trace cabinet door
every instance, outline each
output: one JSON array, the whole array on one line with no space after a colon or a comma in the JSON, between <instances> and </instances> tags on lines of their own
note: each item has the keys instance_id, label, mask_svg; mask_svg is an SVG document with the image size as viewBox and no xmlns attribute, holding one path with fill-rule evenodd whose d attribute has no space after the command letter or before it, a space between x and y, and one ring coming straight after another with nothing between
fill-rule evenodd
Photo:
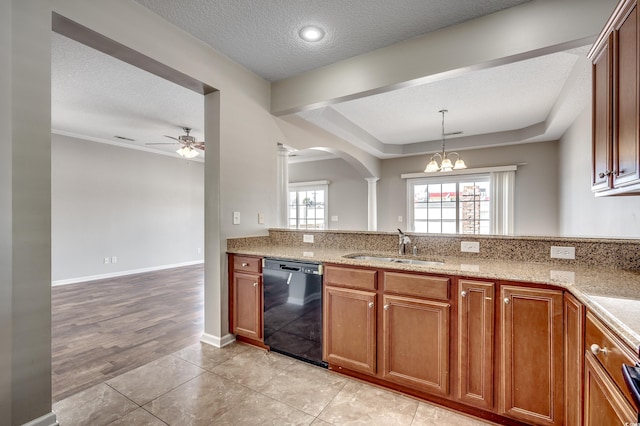
<instances>
[{"instance_id":1,"label":"cabinet door","mask_svg":"<svg viewBox=\"0 0 640 426\"><path fill-rule=\"evenodd\" d=\"M449 395L449 337L450 305L446 303L430 301L407 297L384 295L383 300L383 362L384 366L383 379L435 394Z\"/></svg>"},{"instance_id":2,"label":"cabinet door","mask_svg":"<svg viewBox=\"0 0 640 426\"><path fill-rule=\"evenodd\" d=\"M634 425L637 421L637 415L628 402L592 354L586 351L585 356L584 409L584 426L615 425Z\"/></svg>"},{"instance_id":3,"label":"cabinet door","mask_svg":"<svg viewBox=\"0 0 640 426\"><path fill-rule=\"evenodd\" d=\"M494 328L495 284L490 282L484 282L465 280L460 279L458 283L459 290L458 305L458 398L464 402L482 408L493 409L494 380Z\"/></svg>"},{"instance_id":4,"label":"cabinet door","mask_svg":"<svg viewBox=\"0 0 640 426\"><path fill-rule=\"evenodd\" d=\"M564 343L565 359L564 357L565 420L564 424L567 426L580 426L582 423L582 386L584 351L584 320L583 307L579 301L569 294L565 292L564 299Z\"/></svg>"},{"instance_id":5,"label":"cabinet door","mask_svg":"<svg viewBox=\"0 0 640 426\"><path fill-rule=\"evenodd\" d=\"M563 411L563 293L559 291L507 286L502 286L501 291L501 358L500 411L504 415L538 425L551 425L562 424L564 418Z\"/></svg>"},{"instance_id":6,"label":"cabinet door","mask_svg":"<svg viewBox=\"0 0 640 426\"><path fill-rule=\"evenodd\" d=\"M326 362L364 373L375 374L376 368L376 293L365 291L326 286L324 290L323 331L323 358Z\"/></svg>"},{"instance_id":7,"label":"cabinet door","mask_svg":"<svg viewBox=\"0 0 640 426\"><path fill-rule=\"evenodd\" d=\"M623 14L615 26L615 57L614 64L615 84L614 97L616 101L614 106L615 128L613 139L613 170L614 188L637 182L640 178L639 166L640 162L638 96L638 52L637 9L635 4L627 12Z\"/></svg>"},{"instance_id":8,"label":"cabinet door","mask_svg":"<svg viewBox=\"0 0 640 426\"><path fill-rule=\"evenodd\" d=\"M592 125L592 190L597 191L609 189L612 181L611 174L612 162L611 157L612 129L611 125L612 117L612 67L611 46L613 38L612 34L594 57L592 71L593 86Z\"/></svg>"},{"instance_id":9,"label":"cabinet door","mask_svg":"<svg viewBox=\"0 0 640 426\"><path fill-rule=\"evenodd\" d=\"M260 275L242 273L234 271L233 278L233 333L253 339L261 341L263 338L262 313L262 281Z\"/></svg>"}]
</instances>

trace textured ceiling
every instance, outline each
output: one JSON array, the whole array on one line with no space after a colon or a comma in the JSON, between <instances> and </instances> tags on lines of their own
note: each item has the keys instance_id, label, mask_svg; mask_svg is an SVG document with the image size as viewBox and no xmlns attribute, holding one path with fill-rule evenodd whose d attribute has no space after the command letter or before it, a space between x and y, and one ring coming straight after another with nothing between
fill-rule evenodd
<instances>
[{"instance_id":1,"label":"textured ceiling","mask_svg":"<svg viewBox=\"0 0 640 426\"><path fill-rule=\"evenodd\" d=\"M529 0L315 0L136 0L136 1L269 81L279 80L452 25L524 3ZM326 35L320 42L306 43L298 37L299 30L310 23L325 29Z\"/></svg>"},{"instance_id":2,"label":"textured ceiling","mask_svg":"<svg viewBox=\"0 0 640 426\"><path fill-rule=\"evenodd\" d=\"M447 108L446 131L464 131L463 136L451 141L455 150L500 144L558 139L587 104L590 91L586 47L584 47L460 75L456 77L336 104L298 114L303 118L380 158L433 152L439 149L441 117L438 110ZM406 0L393 2L386 0L327 0L323 1L279 0L262 1L250 0L136 0L268 79L275 80L428 32L442 27L524 2L520 0ZM52 37L52 127L55 132L174 155L178 145L145 145L149 143L170 142L164 135L179 136L183 127L192 127L195 138L203 140L203 96L54 33ZM301 42L297 35L298 28L309 23L321 24L329 34L323 42L313 45ZM299 152L294 161L319 158ZM537 130L525 134L517 131L531 127ZM118 140L115 136L131 138L133 142Z\"/></svg>"}]
</instances>

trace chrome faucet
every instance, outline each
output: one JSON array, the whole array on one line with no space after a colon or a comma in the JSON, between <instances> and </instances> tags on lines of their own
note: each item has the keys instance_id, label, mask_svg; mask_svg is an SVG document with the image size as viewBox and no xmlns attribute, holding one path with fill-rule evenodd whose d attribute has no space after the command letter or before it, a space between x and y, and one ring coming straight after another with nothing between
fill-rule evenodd
<instances>
[{"instance_id":1,"label":"chrome faucet","mask_svg":"<svg viewBox=\"0 0 640 426\"><path fill-rule=\"evenodd\" d=\"M406 252L406 245L410 243L411 239L407 236L399 229L398 228L399 236L399 255L404 255Z\"/></svg>"}]
</instances>

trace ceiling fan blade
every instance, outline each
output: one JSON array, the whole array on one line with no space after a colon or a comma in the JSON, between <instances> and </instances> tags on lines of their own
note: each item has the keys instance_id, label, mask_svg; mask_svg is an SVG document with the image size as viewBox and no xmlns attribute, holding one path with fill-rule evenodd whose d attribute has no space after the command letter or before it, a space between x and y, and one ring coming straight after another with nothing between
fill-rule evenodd
<instances>
[{"instance_id":1,"label":"ceiling fan blade","mask_svg":"<svg viewBox=\"0 0 640 426\"><path fill-rule=\"evenodd\" d=\"M205 150L205 146L204 142L198 142L193 144L194 147L204 151Z\"/></svg>"},{"instance_id":2,"label":"ceiling fan blade","mask_svg":"<svg viewBox=\"0 0 640 426\"><path fill-rule=\"evenodd\" d=\"M177 144L174 142L170 142L172 143L145 143L145 145L173 145Z\"/></svg>"},{"instance_id":3,"label":"ceiling fan blade","mask_svg":"<svg viewBox=\"0 0 640 426\"><path fill-rule=\"evenodd\" d=\"M175 140L179 142L181 142L180 139L170 136L166 135L164 135L165 137Z\"/></svg>"}]
</instances>

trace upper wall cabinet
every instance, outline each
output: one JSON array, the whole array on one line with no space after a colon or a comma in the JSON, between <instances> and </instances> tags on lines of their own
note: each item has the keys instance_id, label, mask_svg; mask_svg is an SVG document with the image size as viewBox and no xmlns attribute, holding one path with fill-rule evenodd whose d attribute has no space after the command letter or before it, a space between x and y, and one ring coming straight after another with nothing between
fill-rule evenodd
<instances>
[{"instance_id":1,"label":"upper wall cabinet","mask_svg":"<svg viewBox=\"0 0 640 426\"><path fill-rule=\"evenodd\" d=\"M639 61L640 57L638 53L639 41L637 0L621 0L590 52L589 57L593 64L593 94L592 189L598 196L611 195L640 194L640 97L638 81Z\"/></svg>"}]
</instances>

